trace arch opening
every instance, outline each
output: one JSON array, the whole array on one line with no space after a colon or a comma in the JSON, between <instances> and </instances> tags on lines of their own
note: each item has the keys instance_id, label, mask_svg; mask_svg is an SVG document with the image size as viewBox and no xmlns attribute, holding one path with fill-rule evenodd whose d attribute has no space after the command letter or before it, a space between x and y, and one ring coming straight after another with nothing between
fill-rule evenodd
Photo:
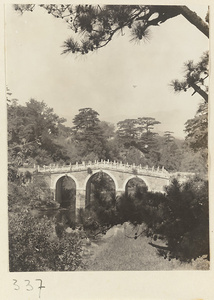
<instances>
[{"instance_id":1,"label":"arch opening","mask_svg":"<svg viewBox=\"0 0 214 300\"><path fill-rule=\"evenodd\" d=\"M60 203L60 207L64 208L68 208L75 211L76 207L76 184L74 180L71 177L67 176L63 176L59 178L56 183L56 187L55 198L58 203Z\"/></svg>"},{"instance_id":2,"label":"arch opening","mask_svg":"<svg viewBox=\"0 0 214 300\"><path fill-rule=\"evenodd\" d=\"M132 196L138 192L142 193L148 190L148 187L143 179L136 177L132 177L134 178L129 179L126 184L125 189L125 193L128 195L132 195Z\"/></svg>"},{"instance_id":3,"label":"arch opening","mask_svg":"<svg viewBox=\"0 0 214 300\"><path fill-rule=\"evenodd\" d=\"M90 209L92 203L96 203L98 206L109 202L109 203L115 198L116 192L116 188L115 183L111 176L104 172L100 171L90 177L86 185L86 198L85 207L89 209Z\"/></svg>"}]
</instances>

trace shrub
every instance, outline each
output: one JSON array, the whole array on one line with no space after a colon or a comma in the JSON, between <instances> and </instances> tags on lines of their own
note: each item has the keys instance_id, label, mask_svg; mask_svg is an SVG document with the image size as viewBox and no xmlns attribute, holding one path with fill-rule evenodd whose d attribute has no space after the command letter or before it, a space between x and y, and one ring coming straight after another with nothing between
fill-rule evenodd
<instances>
[{"instance_id":1,"label":"shrub","mask_svg":"<svg viewBox=\"0 0 214 300\"><path fill-rule=\"evenodd\" d=\"M9 263L10 271L22 272L27 271L58 271L75 270L82 266L81 249L80 237L77 233L71 234L66 233L64 227L60 235L56 235L56 226L55 222L50 220L45 216L44 217L32 215L31 210L37 206L45 205L45 207L52 205L50 191L42 178L38 178L27 185L21 185L21 186L14 182L9 182L8 191L9 226Z\"/></svg>"},{"instance_id":2,"label":"shrub","mask_svg":"<svg viewBox=\"0 0 214 300\"><path fill-rule=\"evenodd\" d=\"M161 239L167 242L167 247L163 250L159 250L159 254L169 258L178 258L182 261L190 261L201 256L207 256L209 259L209 221L208 198L208 182L198 177L196 177L183 184L179 184L177 180L173 180L170 186L166 187L166 194L147 192L146 188L137 188L134 194L130 195L124 194L119 198L117 209L118 216L121 223L128 221L134 224L139 224L144 223L147 225L146 234L154 239L154 241Z\"/></svg>"},{"instance_id":3,"label":"shrub","mask_svg":"<svg viewBox=\"0 0 214 300\"><path fill-rule=\"evenodd\" d=\"M200 256L205 255L209 258L209 221L208 198L208 182L197 177L181 185L174 179L172 183L166 190L166 198L163 202L163 208L160 220L152 231L159 234L168 240L168 254L170 258L176 257L183 261L191 261L191 259L195 259Z\"/></svg>"},{"instance_id":4,"label":"shrub","mask_svg":"<svg viewBox=\"0 0 214 300\"><path fill-rule=\"evenodd\" d=\"M9 213L9 266L11 272L43 271L70 271L75 270L82 265L81 254L81 243L78 234L68 234L64 232L60 238L56 235L54 223L46 217L40 218L32 217L28 209L24 208L17 213Z\"/></svg>"}]
</instances>

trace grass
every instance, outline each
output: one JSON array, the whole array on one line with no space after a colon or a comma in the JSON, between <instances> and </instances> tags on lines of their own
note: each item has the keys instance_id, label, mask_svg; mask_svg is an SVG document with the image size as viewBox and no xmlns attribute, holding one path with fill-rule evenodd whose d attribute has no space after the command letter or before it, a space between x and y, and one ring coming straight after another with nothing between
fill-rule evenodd
<instances>
[{"instance_id":1,"label":"grass","mask_svg":"<svg viewBox=\"0 0 214 300\"><path fill-rule=\"evenodd\" d=\"M130 224L124 224L119 226L114 227L107 232L106 236L101 237L90 245L85 246L85 253L84 258L86 265L86 270L93 271L125 271L162 270L202 270L209 269L209 264L204 259L200 258L190 263L182 263L178 260L174 259L170 261L160 256L158 256L156 248L149 245L150 239L146 237L142 234L136 239L133 238L136 232ZM143 228L138 228L138 233L143 230Z\"/></svg>"}]
</instances>

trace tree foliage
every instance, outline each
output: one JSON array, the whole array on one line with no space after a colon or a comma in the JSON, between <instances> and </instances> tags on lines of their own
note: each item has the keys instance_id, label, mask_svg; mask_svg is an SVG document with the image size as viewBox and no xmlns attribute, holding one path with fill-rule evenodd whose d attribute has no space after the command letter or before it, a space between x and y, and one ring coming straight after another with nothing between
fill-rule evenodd
<instances>
[{"instance_id":1,"label":"tree foliage","mask_svg":"<svg viewBox=\"0 0 214 300\"><path fill-rule=\"evenodd\" d=\"M25 162L44 164L44 163L49 164L50 162L59 160L60 158L64 159L68 158L60 145L55 142L59 134L59 125L66 121L58 116L53 111L53 109L48 107L43 101L41 102L31 99L25 106L19 105L17 100L13 100L8 105L8 140L9 160L19 166L22 166Z\"/></svg>"},{"instance_id":2,"label":"tree foliage","mask_svg":"<svg viewBox=\"0 0 214 300\"><path fill-rule=\"evenodd\" d=\"M185 69L184 72L184 79L181 81L177 80L177 79L172 81L171 85L173 86L175 92L179 92L183 91L185 92L189 89L193 89L193 96L196 92L197 93L203 98L206 103L208 102L208 81L207 79L209 75L209 53L205 52L198 63L194 64L195 63L191 60L189 61L184 64Z\"/></svg>"},{"instance_id":3,"label":"tree foliage","mask_svg":"<svg viewBox=\"0 0 214 300\"><path fill-rule=\"evenodd\" d=\"M182 148L182 147L178 145L176 140L173 136L171 131L165 131L162 141L158 142L161 143L161 147L159 146L161 148L160 153L160 165L165 167L166 170L171 171L180 170L182 160L185 153Z\"/></svg>"},{"instance_id":4,"label":"tree foliage","mask_svg":"<svg viewBox=\"0 0 214 300\"><path fill-rule=\"evenodd\" d=\"M159 249L159 254L169 259L176 258L182 261L190 261L204 255L209 258L209 227L208 188L208 183L198 177L191 180L183 184L179 184L175 178L170 186L166 188L166 195L148 192L144 189L136 189L135 194L123 195L120 199L118 209L118 213L121 223L128 221L136 225L137 224L145 223L147 226L146 233L148 237L151 237L156 244L150 243ZM158 246L158 241L165 241L165 246Z\"/></svg>"},{"instance_id":5,"label":"tree foliage","mask_svg":"<svg viewBox=\"0 0 214 300\"><path fill-rule=\"evenodd\" d=\"M208 104L206 103L201 103L194 118L189 120L185 123L185 132L187 133L186 140L187 142L194 151L198 151L207 149L208 143Z\"/></svg>"},{"instance_id":6,"label":"tree foliage","mask_svg":"<svg viewBox=\"0 0 214 300\"><path fill-rule=\"evenodd\" d=\"M24 209L22 208L18 213L9 214L9 267L11 272L48 271L73 271L80 267L82 262L81 253L81 245L77 235L72 236L64 233L62 237L60 238L56 236L54 225L47 217L40 218L32 217L28 209Z\"/></svg>"},{"instance_id":7,"label":"tree foliage","mask_svg":"<svg viewBox=\"0 0 214 300\"><path fill-rule=\"evenodd\" d=\"M33 209L42 207L51 208L56 207L56 202L52 201L51 193L43 178L36 176L32 182L24 185L17 181L9 182L8 191L9 229L9 267L11 272L44 271L72 271L82 266L81 247L81 242L78 233L68 234L63 230L61 237L57 236L55 228L57 224L46 216L41 216L33 214Z\"/></svg>"},{"instance_id":8,"label":"tree foliage","mask_svg":"<svg viewBox=\"0 0 214 300\"><path fill-rule=\"evenodd\" d=\"M191 88L194 90L193 94L197 93L203 98L203 102L200 104L198 109L194 118L190 119L185 123L186 141L190 148L196 152L200 152L205 159L205 165L207 158L208 150L207 152L208 144L208 87L209 65L209 56L208 52L205 52L198 63L194 65L193 61L190 61L185 64L185 73L183 81L173 80L171 84L176 92L186 91Z\"/></svg>"},{"instance_id":9,"label":"tree foliage","mask_svg":"<svg viewBox=\"0 0 214 300\"><path fill-rule=\"evenodd\" d=\"M8 105L8 149L9 157L8 176L15 179L16 177L20 179L17 168L27 165L33 167L33 164L47 165L51 163L70 163L74 164L78 161L92 161L102 159L116 160L131 164L146 166L163 166L170 171L193 171L193 165L192 154L188 155L191 151L186 148L182 149L182 143L172 137L172 133L168 130L163 137L157 134L154 129L159 123L156 119L148 117L141 117L134 119L128 119L118 122L117 129L111 124L107 122L99 120L99 114L91 108L82 108L74 118L73 127L65 127L63 119L54 114L53 109L47 107L46 103L33 100L27 102L26 106L19 105L17 100L11 99ZM195 118L186 122L186 131L187 133L186 144L193 148L194 151L201 151L203 157L206 157L207 137L207 105L202 103ZM199 156L194 156L195 161L194 166L198 164L201 170L201 164Z\"/></svg>"},{"instance_id":10,"label":"tree foliage","mask_svg":"<svg viewBox=\"0 0 214 300\"><path fill-rule=\"evenodd\" d=\"M100 126L100 121L98 117L99 114L91 108L83 108L79 110L79 113L74 117L73 124L74 124L73 129L73 138L76 144L80 156L84 159L91 160L105 158L105 141L102 128Z\"/></svg>"},{"instance_id":11,"label":"tree foliage","mask_svg":"<svg viewBox=\"0 0 214 300\"><path fill-rule=\"evenodd\" d=\"M199 178L195 178L180 186L176 180L173 181L171 186L167 187L167 193L165 206L165 210L158 228L156 232L162 234L168 239L169 254L173 257L179 256L182 260L191 260L192 258L196 258L203 255L207 255L209 258L209 223L208 194L208 182L204 181Z\"/></svg>"},{"instance_id":12,"label":"tree foliage","mask_svg":"<svg viewBox=\"0 0 214 300\"><path fill-rule=\"evenodd\" d=\"M153 132L154 125L160 124L160 122L150 117L140 117L136 119L127 119L123 121L118 122L117 136L119 140L124 146L130 150L134 147L142 153L141 157L145 157L144 162L147 161L147 164L158 165L159 159L159 154L157 142L156 137L157 133ZM126 153L127 158L128 153Z\"/></svg>"},{"instance_id":13,"label":"tree foliage","mask_svg":"<svg viewBox=\"0 0 214 300\"><path fill-rule=\"evenodd\" d=\"M63 53L69 53L67 52L87 54L90 50L91 51L104 47L110 42L117 33L123 34L124 29L130 30L133 40L149 39L149 31L152 26L157 26L174 17L181 15L185 18L199 30L209 38L209 29L208 24L204 21L194 12L190 10L187 6L151 5L69 5L71 4L63 5L47 4L49 5L39 5L50 14L57 18L62 19L68 24L70 29L76 33L81 33L81 41L74 40L73 37L69 38L65 41L63 46L64 48ZM22 13L25 11L33 11L35 5L15 5L14 9Z\"/></svg>"},{"instance_id":14,"label":"tree foliage","mask_svg":"<svg viewBox=\"0 0 214 300\"><path fill-rule=\"evenodd\" d=\"M155 128L152 126L159 124L160 124L160 122L155 120L155 118L147 117L139 117L141 118L133 119L127 119L123 121L118 122L117 127L118 125L117 134L119 139L123 142L125 146L134 146L139 148L142 152L146 152L149 147L152 143L156 134L157 133L155 133L151 131Z\"/></svg>"},{"instance_id":15,"label":"tree foliage","mask_svg":"<svg viewBox=\"0 0 214 300\"><path fill-rule=\"evenodd\" d=\"M122 141L124 145L128 147L134 145L132 146L136 146L136 142L138 139L138 138L137 119L126 119L126 120L118 122L117 125L118 128L117 131L118 138Z\"/></svg>"},{"instance_id":16,"label":"tree foliage","mask_svg":"<svg viewBox=\"0 0 214 300\"><path fill-rule=\"evenodd\" d=\"M117 160L126 163L139 165L139 164L152 166L154 165L158 166L160 159L160 155L163 145L157 141L161 138L153 130L154 125L160 124L154 118L142 117L135 119L129 119L119 122L117 132L113 124L99 120L99 114L91 108L82 108L74 118L73 127L67 127L63 124L65 119L59 117L43 102L39 102L32 99L23 106L18 104L18 100L12 99L8 105L8 138L9 164L8 173L9 177L19 176L17 172L19 168L27 165L33 167L33 164L46 165L54 162L57 163L70 162L74 164L77 161L91 161L101 159Z\"/></svg>"}]
</instances>

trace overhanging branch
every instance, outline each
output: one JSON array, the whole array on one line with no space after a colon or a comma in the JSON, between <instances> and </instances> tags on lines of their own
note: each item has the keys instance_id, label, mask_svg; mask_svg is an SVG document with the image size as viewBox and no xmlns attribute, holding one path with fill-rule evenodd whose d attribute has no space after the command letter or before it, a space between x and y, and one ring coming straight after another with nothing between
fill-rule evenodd
<instances>
[{"instance_id":1,"label":"overhanging branch","mask_svg":"<svg viewBox=\"0 0 214 300\"><path fill-rule=\"evenodd\" d=\"M179 6L181 13L189 22L195 26L204 34L209 38L209 27L206 22L201 19L196 13L192 11L186 6Z\"/></svg>"}]
</instances>

